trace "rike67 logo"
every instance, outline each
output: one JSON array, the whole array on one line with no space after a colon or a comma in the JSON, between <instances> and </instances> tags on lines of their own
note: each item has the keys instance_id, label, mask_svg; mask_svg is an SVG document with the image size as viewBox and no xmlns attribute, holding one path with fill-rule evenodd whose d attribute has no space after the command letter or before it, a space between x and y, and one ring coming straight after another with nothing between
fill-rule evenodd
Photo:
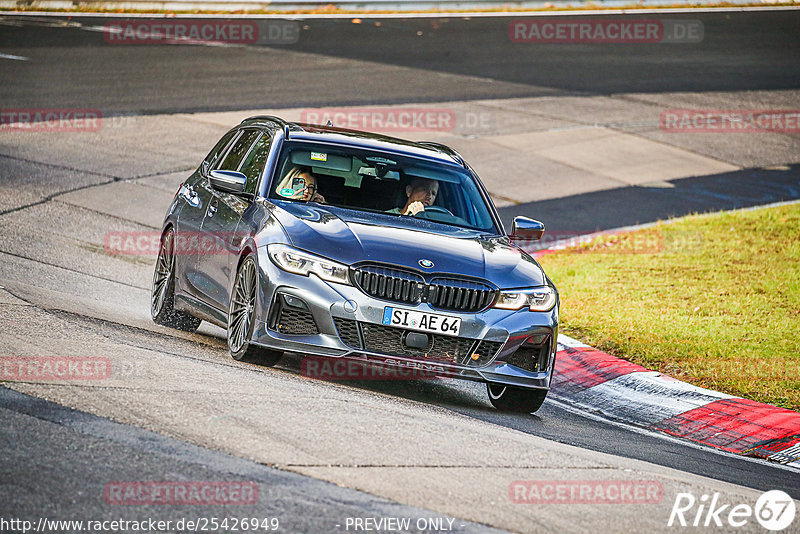
<instances>
[{"instance_id":1,"label":"rike67 logo","mask_svg":"<svg viewBox=\"0 0 800 534\"><path fill-rule=\"evenodd\" d=\"M668 526L691 527L700 527L705 529L710 527L733 528L743 527L751 523L753 517L764 528L770 531L781 531L792 525L796 512L796 505L792 498L785 492L778 490L772 490L764 493L757 500L754 506L744 503L733 504L721 501L719 492L712 495L703 494L699 499L690 493L678 493L672 508L668 522Z\"/></svg>"}]
</instances>

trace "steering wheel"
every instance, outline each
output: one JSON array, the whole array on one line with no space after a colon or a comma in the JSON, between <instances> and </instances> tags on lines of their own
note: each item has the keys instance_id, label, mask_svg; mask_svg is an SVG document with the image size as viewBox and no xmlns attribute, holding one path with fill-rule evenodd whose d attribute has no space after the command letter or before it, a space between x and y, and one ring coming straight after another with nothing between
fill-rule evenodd
<instances>
[{"instance_id":1,"label":"steering wheel","mask_svg":"<svg viewBox=\"0 0 800 534\"><path fill-rule=\"evenodd\" d=\"M454 216L449 210L443 207L439 206L432 205L424 208L424 210L417 213L417 215L427 212L432 213L436 213L445 214L450 216Z\"/></svg>"}]
</instances>

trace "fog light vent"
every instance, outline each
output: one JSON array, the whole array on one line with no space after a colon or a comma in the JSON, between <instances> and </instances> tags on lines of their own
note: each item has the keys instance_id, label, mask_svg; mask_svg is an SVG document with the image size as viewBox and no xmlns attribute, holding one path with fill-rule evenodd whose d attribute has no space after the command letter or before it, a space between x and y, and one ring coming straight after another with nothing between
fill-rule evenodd
<instances>
[{"instance_id":1,"label":"fog light vent","mask_svg":"<svg viewBox=\"0 0 800 534\"><path fill-rule=\"evenodd\" d=\"M319 330L310 311L308 306L305 301L298 297L286 294L278 294L274 304L271 316L270 327L275 330L283 334L298 335L309 335L318 334Z\"/></svg>"},{"instance_id":2,"label":"fog light vent","mask_svg":"<svg viewBox=\"0 0 800 534\"><path fill-rule=\"evenodd\" d=\"M531 372L541 372L547 370L549 363L549 357L551 349L550 336L547 334L539 334L530 337L512 354L506 360L509 364L524 370Z\"/></svg>"}]
</instances>

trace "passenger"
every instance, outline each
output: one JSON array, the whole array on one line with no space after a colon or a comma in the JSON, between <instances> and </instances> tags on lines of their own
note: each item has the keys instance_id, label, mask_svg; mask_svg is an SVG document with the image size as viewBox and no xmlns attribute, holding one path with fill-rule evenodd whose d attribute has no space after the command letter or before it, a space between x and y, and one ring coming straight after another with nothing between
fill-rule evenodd
<instances>
[{"instance_id":1,"label":"passenger","mask_svg":"<svg viewBox=\"0 0 800 534\"><path fill-rule=\"evenodd\" d=\"M282 197L297 200L325 203L325 199L318 191L316 178L308 168L300 167L293 167L281 181L276 189L276 193Z\"/></svg>"},{"instance_id":2,"label":"passenger","mask_svg":"<svg viewBox=\"0 0 800 534\"><path fill-rule=\"evenodd\" d=\"M405 189L407 197L407 201L402 208L395 208L389 211L389 213L396 213L406 215L415 215L434 203L439 189L439 182L433 179L419 178L414 178Z\"/></svg>"}]
</instances>

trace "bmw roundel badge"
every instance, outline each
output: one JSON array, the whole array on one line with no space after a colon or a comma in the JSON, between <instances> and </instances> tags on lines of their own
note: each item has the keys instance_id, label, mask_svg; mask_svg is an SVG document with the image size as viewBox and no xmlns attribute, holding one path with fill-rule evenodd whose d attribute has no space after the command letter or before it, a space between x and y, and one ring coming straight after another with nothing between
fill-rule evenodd
<instances>
[{"instance_id":1,"label":"bmw roundel badge","mask_svg":"<svg viewBox=\"0 0 800 534\"><path fill-rule=\"evenodd\" d=\"M425 259L420 259L418 264L425 268L430 268L434 266L434 264L431 260Z\"/></svg>"}]
</instances>

